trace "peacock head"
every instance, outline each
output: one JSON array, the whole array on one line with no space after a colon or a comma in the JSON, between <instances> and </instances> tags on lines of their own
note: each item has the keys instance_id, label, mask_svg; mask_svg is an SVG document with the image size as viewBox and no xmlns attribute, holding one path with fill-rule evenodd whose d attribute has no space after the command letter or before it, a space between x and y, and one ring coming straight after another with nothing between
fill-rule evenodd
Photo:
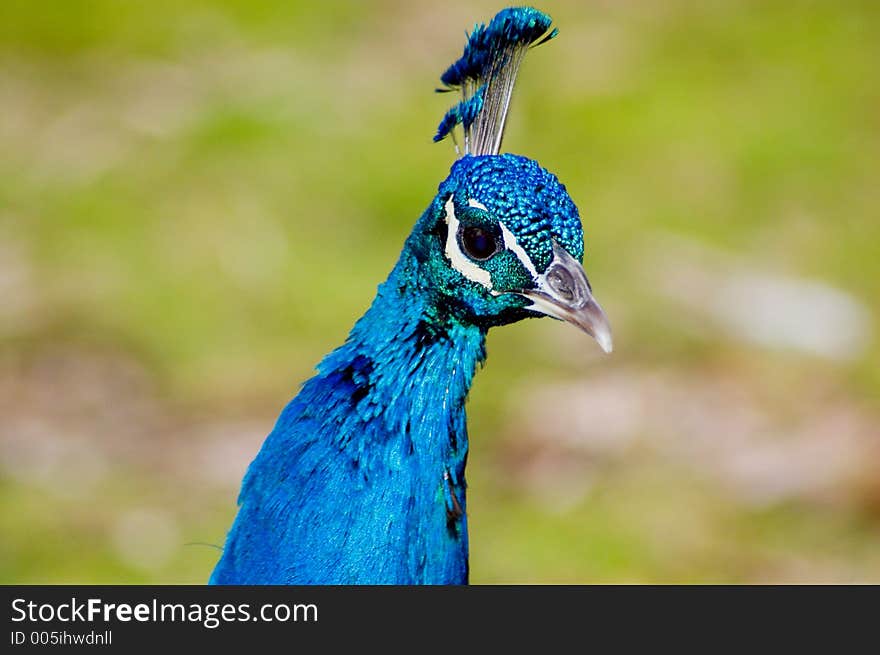
<instances>
[{"instance_id":1,"label":"peacock head","mask_svg":"<svg viewBox=\"0 0 880 655\"><path fill-rule=\"evenodd\" d=\"M533 160L513 154L462 157L456 161L449 176L441 185L433 203L414 233L418 253L430 272L430 288L436 303L459 315L460 319L487 327L509 323L531 316L551 316L571 323L593 336L606 353L612 349L610 328L602 309L592 296L592 290L581 263L584 252L582 228L577 208L557 178Z\"/></svg>"},{"instance_id":2,"label":"peacock head","mask_svg":"<svg viewBox=\"0 0 880 655\"><path fill-rule=\"evenodd\" d=\"M605 352L612 351L611 333L606 317L595 300L582 264L584 253L583 234L578 210L558 178L533 160L513 154L498 154L517 70L528 48L556 36L556 30L549 31L551 18L534 9L519 7L502 10L488 25L477 25L469 36L463 55L441 76L445 91L459 89L464 98L444 115L434 141L451 135L455 141L455 126L462 124L464 151L459 158L414 232L416 248L429 267L436 304L451 308L463 319L486 327L513 322L529 316L551 316L571 323L593 336Z\"/></svg>"}]
</instances>

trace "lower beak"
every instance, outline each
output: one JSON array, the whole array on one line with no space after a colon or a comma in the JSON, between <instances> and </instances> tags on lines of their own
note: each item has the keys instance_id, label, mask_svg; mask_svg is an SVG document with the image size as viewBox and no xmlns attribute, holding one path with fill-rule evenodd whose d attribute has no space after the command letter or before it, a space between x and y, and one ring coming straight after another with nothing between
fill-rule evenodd
<instances>
[{"instance_id":1,"label":"lower beak","mask_svg":"<svg viewBox=\"0 0 880 655\"><path fill-rule=\"evenodd\" d=\"M604 312L592 295L591 289L582 265L564 249L554 241L553 246L554 258L545 272L536 279L536 288L516 292L532 301L528 309L571 323L593 337L605 353L610 353L613 347L610 325Z\"/></svg>"}]
</instances>

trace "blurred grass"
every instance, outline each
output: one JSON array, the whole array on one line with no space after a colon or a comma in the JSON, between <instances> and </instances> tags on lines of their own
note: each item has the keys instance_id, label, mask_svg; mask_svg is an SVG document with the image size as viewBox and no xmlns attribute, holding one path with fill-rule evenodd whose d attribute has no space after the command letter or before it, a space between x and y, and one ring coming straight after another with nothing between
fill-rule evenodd
<instances>
[{"instance_id":1,"label":"blurred grass","mask_svg":"<svg viewBox=\"0 0 880 655\"><path fill-rule=\"evenodd\" d=\"M258 411L266 426L317 360L343 339L393 264L408 231L447 173L452 149L429 141L448 99L431 93L439 73L461 50L463 29L499 9L495 2L325 3L220 1L125 3L112 1L33 3L6 0L0 7L0 237L23 251L32 268L25 315L0 321L0 356L39 353L50 345L125 351L148 369L161 397L184 411ZM614 360L574 361L555 343L558 326L535 322L495 331L489 338L490 361L476 382L471 402L470 504L474 581L746 580L783 577L782 553L807 564L789 575L824 578L822 564L841 541L835 560L854 561L852 576L880 576L878 529L858 506L841 514L821 507L745 510L708 484L654 470L611 474L585 502L561 512L542 506L507 480L499 458L507 447L505 415L527 382L588 376L601 367L663 367L683 373L720 366L825 374L827 364L806 356L792 367L787 354L750 348L721 336L681 330L675 312L644 284L644 260L670 233L735 254L756 268L826 281L856 297L880 321L880 154L879 4L866 1L543 3L562 31L559 39L533 53L524 68L505 147L538 159L565 183L584 216L589 276L616 329ZM161 505L175 517L182 541L220 541L233 511L234 494L213 497L180 479L161 480L139 471L118 470L86 503L11 477L0 485L1 576L4 581L204 581L216 555L209 549L183 548L157 569L131 567L112 544L107 527L131 506ZM843 395L880 408L880 343L875 337L859 358L831 366ZM683 519L669 509L680 504L698 516L693 541L674 539ZM199 509L177 504L192 491ZM779 375L778 388L788 393L789 376Z\"/></svg>"}]
</instances>

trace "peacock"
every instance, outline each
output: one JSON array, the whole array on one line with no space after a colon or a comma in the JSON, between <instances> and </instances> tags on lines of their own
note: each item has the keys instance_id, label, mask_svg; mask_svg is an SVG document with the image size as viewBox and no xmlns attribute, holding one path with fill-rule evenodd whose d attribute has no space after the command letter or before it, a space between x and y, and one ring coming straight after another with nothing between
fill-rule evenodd
<instances>
[{"instance_id":1,"label":"peacock","mask_svg":"<svg viewBox=\"0 0 880 655\"><path fill-rule=\"evenodd\" d=\"M488 24L477 24L468 36L463 53L441 76L442 91L460 91L461 99L442 117L434 141L450 136L458 159L406 239L399 259L365 314L355 324L344 344L327 355L285 408L246 473L240 490L238 511L210 580L211 584L467 584L469 576L465 470L468 448L465 403L477 365L484 361L487 330L531 317L549 316L569 322L591 335L606 353L612 348L609 324L593 293L582 265L584 246L579 211L558 179L532 159L500 151L516 75L527 50L558 35L549 16L531 7L502 9Z\"/></svg>"}]
</instances>

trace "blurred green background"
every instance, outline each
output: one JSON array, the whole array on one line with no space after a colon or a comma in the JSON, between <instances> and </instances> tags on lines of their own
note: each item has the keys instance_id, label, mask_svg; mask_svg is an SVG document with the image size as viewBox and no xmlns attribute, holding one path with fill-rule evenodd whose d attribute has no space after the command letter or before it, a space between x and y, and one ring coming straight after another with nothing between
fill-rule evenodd
<instances>
[{"instance_id":1,"label":"blurred green background","mask_svg":"<svg viewBox=\"0 0 880 655\"><path fill-rule=\"evenodd\" d=\"M522 70L504 148L536 159L559 176L582 211L587 239L586 270L615 330L615 353L606 358L589 338L553 320L530 321L491 332L487 367L477 375L470 401L469 502L472 582L880 582L880 103L880 3L868 1L651 2L544 2L561 31L558 39L530 54ZM440 73L462 51L464 30L504 6L495 2L104 1L39 3L3 0L0 17L0 582L193 583L206 582L234 513L239 478L281 409L323 354L341 342L393 264L407 234L452 164L451 144L431 144L434 128L451 99L432 93Z\"/></svg>"}]
</instances>

